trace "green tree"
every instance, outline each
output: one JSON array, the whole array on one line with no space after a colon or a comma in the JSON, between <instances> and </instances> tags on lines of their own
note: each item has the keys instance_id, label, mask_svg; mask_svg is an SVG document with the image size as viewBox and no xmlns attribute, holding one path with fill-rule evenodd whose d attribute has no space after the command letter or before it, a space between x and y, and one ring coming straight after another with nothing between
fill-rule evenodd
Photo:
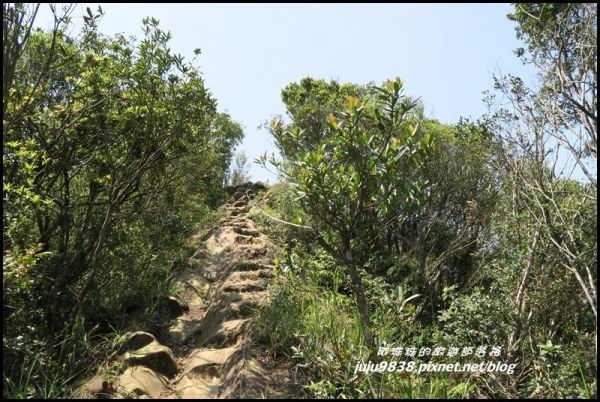
<instances>
[{"instance_id":1,"label":"green tree","mask_svg":"<svg viewBox=\"0 0 600 402\"><path fill-rule=\"evenodd\" d=\"M221 169L226 173L220 179L222 184L225 185L228 179L228 170L234 158L233 152L236 145L239 145L244 135L242 126L237 122L233 121L227 113L218 113L215 117L212 124L212 129L215 134L217 134L214 143L214 147L219 147L217 152L220 156L221 164Z\"/></svg>"},{"instance_id":2,"label":"green tree","mask_svg":"<svg viewBox=\"0 0 600 402\"><path fill-rule=\"evenodd\" d=\"M398 204L404 204L404 210L408 210L408 205L417 205L423 195L424 183L418 180L413 181L407 178L399 183L397 176L398 172L408 170L407 165L417 169L433 140L430 134L421 132L418 116L414 112L416 103L401 94L402 82L397 79L387 82L385 86L373 88L379 95L372 104L353 96L347 97L345 110L336 114L329 114L327 122L317 140L308 147L302 146L304 131L297 127L285 129L279 120L273 122L272 130L279 144L290 144L295 149L303 149L293 158L289 158L283 163L273 161L287 180L293 184L303 209L311 219L311 225L323 247L343 263L351 279L362 324L364 339L370 347L374 341L366 298L360 272L368 258L365 251L372 242L373 228L384 228L402 217L395 214Z\"/></svg>"},{"instance_id":3,"label":"green tree","mask_svg":"<svg viewBox=\"0 0 600 402\"><path fill-rule=\"evenodd\" d=\"M284 136L275 136L278 147L284 157L293 159L298 152L312 150L314 145L318 143L327 132L327 119L328 115L344 108L346 101L349 96L364 98L370 91L368 86L362 86L351 84L340 84L335 81L328 82L307 77L298 82L289 84L281 91L281 98L294 125L303 129L303 136L297 140L290 141Z\"/></svg>"},{"instance_id":4,"label":"green tree","mask_svg":"<svg viewBox=\"0 0 600 402\"><path fill-rule=\"evenodd\" d=\"M574 157L578 166L593 185L597 187L597 171L585 161L591 159L595 165L597 158L597 3L514 3L515 11L507 17L517 23L516 29L517 37L525 42L527 49L519 48L517 53L525 63L531 63L538 72L539 86L537 90L536 109L553 120L549 125L548 133Z\"/></svg>"},{"instance_id":5,"label":"green tree","mask_svg":"<svg viewBox=\"0 0 600 402\"><path fill-rule=\"evenodd\" d=\"M77 341L81 341L80 324L84 319L87 329L105 316L126 306L127 300L145 298L185 251L185 239L201 215L218 202L234 149L244 132L227 114L216 113L216 102L207 89L196 67L169 49L171 34L160 29L158 20L149 17L143 20L144 37L139 43L122 35L106 36L97 31L103 10L87 11L82 32L77 38L68 34L68 17L56 17L52 32L31 29L38 8L10 3L4 4L4 44L3 121L3 228L4 281L3 286L5 371L19 379L20 369L48 354L61 370L79 370L70 364L63 366ZM85 364L85 357L75 359L77 365ZM45 345L59 345L42 351ZM44 362L41 369L51 370Z\"/></svg>"},{"instance_id":6,"label":"green tree","mask_svg":"<svg viewBox=\"0 0 600 402\"><path fill-rule=\"evenodd\" d=\"M400 165L391 188L400 188L407 182L426 182L432 189L418 206L400 203L395 206L395 215L403 218L382 226L376 225L361 230L367 241L361 242L367 253L374 256L367 266L368 272L385 278L391 283L413 283L432 296L431 301L440 300L443 285L460 281L476 268L472 255L487 231L498 185L493 166L497 145L486 126L465 121L453 126L426 119L420 103L416 102L410 118L420 120L422 127L436 138L435 145L418 170L409 164ZM305 78L297 83L290 84L283 89L282 98L291 121L288 125L281 123L273 132L278 147L285 160L294 159L299 153L313 150L330 132L326 130L328 114L343 107L349 95L363 100L366 113L373 115L378 107L376 90L370 85L365 86ZM303 130L298 139L277 134L293 127ZM376 128L377 122L364 120L360 123L366 128Z\"/></svg>"},{"instance_id":7,"label":"green tree","mask_svg":"<svg viewBox=\"0 0 600 402\"><path fill-rule=\"evenodd\" d=\"M424 160L420 174L431 189L417 210L410 214L406 214L406 219L390 230L388 236L396 245L395 255L407 255L416 259L418 266L414 276L414 284L426 293L439 299L444 286L456 284L465 285L464 279L472 274L476 266L473 255L481 244L489 229L491 214L494 210L499 184L493 166L496 157L498 146L485 127L465 121L453 126L429 120L423 123L425 131L431 133L435 139L435 146Z\"/></svg>"},{"instance_id":8,"label":"green tree","mask_svg":"<svg viewBox=\"0 0 600 402\"><path fill-rule=\"evenodd\" d=\"M531 62L538 72L536 87L528 87L521 78L511 75L494 77L498 93L511 107L500 106L495 94L491 94L488 100L491 110L489 121L498 137L503 143L505 152L501 155L506 180L511 183L515 212L525 207L536 224L530 226L531 232L523 235L524 242L537 237L561 258L559 265L570 273L577 282L593 314L597 317L597 305L595 270L596 258L596 239L587 239L580 215L589 212L588 202L596 203L596 168L589 169L588 161L596 159L596 46L597 6L592 4L515 4L515 12L508 17L517 22L517 34L529 47L516 52L527 62ZM575 165L579 167L588 181L581 189L582 197L565 204L564 197L568 192ZM574 158L574 166L565 158L559 161L565 150ZM584 218L596 222L596 213ZM523 276L526 283L528 277L526 268Z\"/></svg>"},{"instance_id":9,"label":"green tree","mask_svg":"<svg viewBox=\"0 0 600 402\"><path fill-rule=\"evenodd\" d=\"M596 155L597 131L596 120L597 6L593 4L519 4L508 17L517 23L517 35L527 45L516 52L523 61L532 65L537 73L536 81L531 85L515 75L494 75L495 92L488 94L489 113L487 123L501 145L496 163L501 181L499 197L490 239L482 250L484 263L482 271L492 278L500 296L509 300L514 319L508 341L512 355L520 359L524 373L533 366L536 376L520 375L534 390L531 394L536 396L542 383L547 388L547 394L558 396L571 395L573 391L559 384L568 377L556 366L550 370L540 369L538 356L531 352L548 341L560 343L573 352L563 356L562 367L577 367L585 362L585 372L595 374L596 353L589 353L597 333L597 298L596 294L597 234ZM576 181L575 170L581 173Z\"/></svg>"}]
</instances>

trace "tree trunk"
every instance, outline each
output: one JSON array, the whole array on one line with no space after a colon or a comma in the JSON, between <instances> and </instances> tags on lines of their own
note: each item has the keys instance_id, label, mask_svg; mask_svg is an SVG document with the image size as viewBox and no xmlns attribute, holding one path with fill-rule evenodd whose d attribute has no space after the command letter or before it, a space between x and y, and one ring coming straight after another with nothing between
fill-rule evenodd
<instances>
[{"instance_id":1,"label":"tree trunk","mask_svg":"<svg viewBox=\"0 0 600 402\"><path fill-rule=\"evenodd\" d=\"M427 254L426 246L422 244L420 247L418 255L419 255L419 266L415 275L414 280L414 284L416 289L420 289L423 284L423 280L426 268L427 258Z\"/></svg>"},{"instance_id":2,"label":"tree trunk","mask_svg":"<svg viewBox=\"0 0 600 402\"><path fill-rule=\"evenodd\" d=\"M351 249L348 246L344 254L351 279L353 285L360 316L363 335L367 345L371 348L373 345L373 335L369 315L369 309L361 279L357 271L353 258Z\"/></svg>"}]
</instances>

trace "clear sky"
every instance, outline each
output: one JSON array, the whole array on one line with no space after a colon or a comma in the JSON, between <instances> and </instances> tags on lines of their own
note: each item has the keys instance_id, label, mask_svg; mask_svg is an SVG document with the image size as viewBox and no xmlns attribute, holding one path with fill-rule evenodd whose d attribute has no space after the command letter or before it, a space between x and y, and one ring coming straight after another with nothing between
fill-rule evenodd
<instances>
[{"instance_id":1,"label":"clear sky","mask_svg":"<svg viewBox=\"0 0 600 402\"><path fill-rule=\"evenodd\" d=\"M141 20L148 15L159 19L161 27L173 34L172 49L191 60L194 48L200 48L202 52L197 61L206 83L217 100L221 111L226 111L245 128L245 139L241 147L252 160L264 152L276 152L270 133L257 127L273 115L286 113L280 97L281 88L306 76L363 84L371 81L380 82L398 76L404 80L407 95L423 98L427 115L446 123L456 123L460 116L479 117L485 110L481 92L491 88L492 72L499 70L531 76L531 72L520 63L512 51L521 45L515 37L514 24L505 17L512 10L509 4L201 4L101 4L105 14L100 24L100 31L107 34L120 32L142 38ZM276 177L254 164L250 172L253 179L274 182ZM96 10L98 3L80 3L72 15L74 23L81 22L86 7ZM42 26L49 24L49 10L44 5L37 22Z\"/></svg>"}]
</instances>

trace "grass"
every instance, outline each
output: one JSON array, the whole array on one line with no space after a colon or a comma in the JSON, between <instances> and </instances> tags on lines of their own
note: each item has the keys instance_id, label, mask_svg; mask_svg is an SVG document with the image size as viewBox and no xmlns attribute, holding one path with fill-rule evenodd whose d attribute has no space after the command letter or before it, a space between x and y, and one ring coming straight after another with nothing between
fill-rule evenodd
<instances>
[{"instance_id":1,"label":"grass","mask_svg":"<svg viewBox=\"0 0 600 402\"><path fill-rule=\"evenodd\" d=\"M315 398L374 398L433 399L463 398L472 395L474 386L465 379L454 379L453 385L443 373L419 376L409 373L354 373L356 363L370 361L370 352L363 341L361 324L353 297L345 288L346 279L342 269L332 260L313 248L310 253L292 251L286 255L282 256L275 269L276 275L271 286L273 293L270 304L257 312L253 328L255 341L262 350L263 355L294 362L305 391ZM395 334L404 330L412 310L407 310L408 302L416 298L395 287L373 307L374 328L378 334Z\"/></svg>"},{"instance_id":2,"label":"grass","mask_svg":"<svg viewBox=\"0 0 600 402\"><path fill-rule=\"evenodd\" d=\"M20 369L18 378L12 378L3 373L3 396L7 399L48 399L67 398L72 396L73 392L97 366L108 359L116 351L120 335L115 329L107 334L97 335L90 339L83 329L83 321L80 317L74 326L72 332L65 337L60 344L64 346L65 350L70 350L65 354L63 365L58 365L55 360L51 359L43 352L34 355L32 361L24 360Z\"/></svg>"}]
</instances>

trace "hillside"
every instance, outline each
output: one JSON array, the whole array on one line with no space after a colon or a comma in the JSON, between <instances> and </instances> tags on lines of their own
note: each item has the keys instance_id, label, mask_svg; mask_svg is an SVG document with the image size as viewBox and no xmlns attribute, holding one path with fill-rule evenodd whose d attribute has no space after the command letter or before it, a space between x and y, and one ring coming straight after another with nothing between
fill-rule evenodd
<instances>
[{"instance_id":1,"label":"hillside","mask_svg":"<svg viewBox=\"0 0 600 402\"><path fill-rule=\"evenodd\" d=\"M3 3L3 399L71 399L282 398L596 399L597 384L597 3L515 3L508 5L322 5L84 4ZM489 72L490 63L507 55L521 69ZM481 87L485 69L489 83Z\"/></svg>"},{"instance_id":2,"label":"hillside","mask_svg":"<svg viewBox=\"0 0 600 402\"><path fill-rule=\"evenodd\" d=\"M80 390L84 397L97 397L103 394L98 389L99 384L104 384L110 396L127 398L145 396L153 398L236 398L251 395L259 395L266 383L263 374L256 372L257 366L249 361L249 316L268 299L267 285L273 274L273 260L276 250L267 237L256 229L255 223L246 216L249 210L248 202L264 189L260 184L250 184L232 188L233 194L221 208L226 212L218 225L203 236L201 245L189 259L188 269L176 273L174 284L183 290L174 303L179 305L173 309L178 315L155 334L140 331L125 333L120 348L124 354L121 358L126 370L116 378L94 378Z\"/></svg>"}]
</instances>

